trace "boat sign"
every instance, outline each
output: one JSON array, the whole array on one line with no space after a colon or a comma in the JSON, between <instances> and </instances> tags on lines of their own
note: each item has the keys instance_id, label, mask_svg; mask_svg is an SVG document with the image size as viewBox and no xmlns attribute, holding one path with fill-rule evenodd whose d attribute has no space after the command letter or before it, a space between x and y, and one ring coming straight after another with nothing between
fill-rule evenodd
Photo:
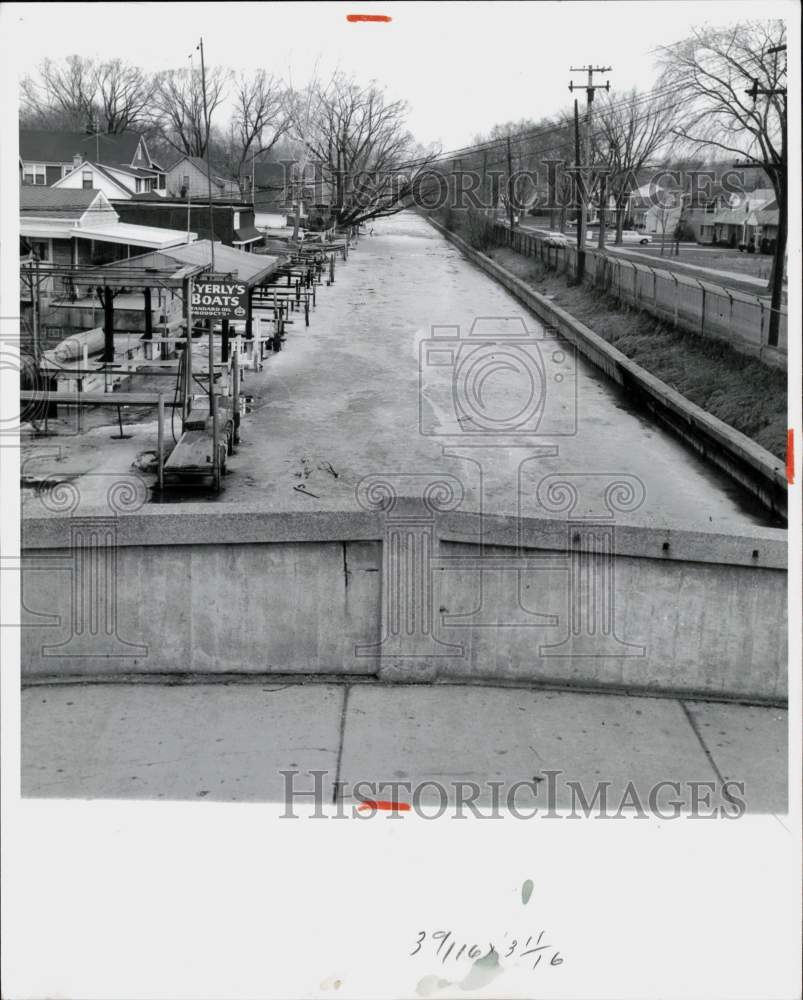
<instances>
[{"instance_id":1,"label":"boat sign","mask_svg":"<svg viewBox=\"0 0 803 1000\"><path fill-rule=\"evenodd\" d=\"M194 318L244 319L247 315L248 303L247 285L231 275L207 275L201 276L194 281L192 296L192 312Z\"/></svg>"}]
</instances>

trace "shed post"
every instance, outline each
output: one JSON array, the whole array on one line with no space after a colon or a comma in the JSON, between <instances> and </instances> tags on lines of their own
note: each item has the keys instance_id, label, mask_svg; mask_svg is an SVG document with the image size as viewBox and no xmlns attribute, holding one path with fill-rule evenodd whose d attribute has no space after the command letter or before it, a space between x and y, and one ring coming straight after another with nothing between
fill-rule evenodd
<instances>
[{"instance_id":1,"label":"shed post","mask_svg":"<svg viewBox=\"0 0 803 1000\"><path fill-rule=\"evenodd\" d=\"M245 335L247 340L253 340L253 288L249 287L247 294L247 309Z\"/></svg>"},{"instance_id":2,"label":"shed post","mask_svg":"<svg viewBox=\"0 0 803 1000\"><path fill-rule=\"evenodd\" d=\"M163 394L159 392L157 413L158 419L158 485L161 490L164 485L164 421L165 411Z\"/></svg>"},{"instance_id":3,"label":"shed post","mask_svg":"<svg viewBox=\"0 0 803 1000\"><path fill-rule=\"evenodd\" d=\"M144 291L145 329L144 340L151 340L153 331L152 320L152 307L151 290L150 286L145 286Z\"/></svg>"},{"instance_id":4,"label":"shed post","mask_svg":"<svg viewBox=\"0 0 803 1000\"><path fill-rule=\"evenodd\" d=\"M207 321L208 345L208 375L209 397L209 408L210 416L213 412L214 376L214 320L210 317Z\"/></svg>"},{"instance_id":5,"label":"shed post","mask_svg":"<svg viewBox=\"0 0 803 1000\"><path fill-rule=\"evenodd\" d=\"M114 313L113 300L111 290L108 286L104 286L102 293L102 303L104 310L104 350L103 361L106 363L113 363L114 359L114 331L113 326L114 320L113 311Z\"/></svg>"},{"instance_id":6,"label":"shed post","mask_svg":"<svg viewBox=\"0 0 803 1000\"><path fill-rule=\"evenodd\" d=\"M190 391L192 376L192 354L191 350L192 330L192 295L193 281L192 276L184 279L183 285L184 297L184 313L186 326L184 352L184 376L182 390L182 411L183 421L188 418L190 407Z\"/></svg>"},{"instance_id":7,"label":"shed post","mask_svg":"<svg viewBox=\"0 0 803 1000\"><path fill-rule=\"evenodd\" d=\"M228 361L229 355L229 319L222 319L222 336L221 359L224 363Z\"/></svg>"},{"instance_id":8,"label":"shed post","mask_svg":"<svg viewBox=\"0 0 803 1000\"><path fill-rule=\"evenodd\" d=\"M216 491L220 491L221 475L222 471L221 466L219 450L219 436L218 419L217 398L212 391L210 397L212 422L213 444L213 478Z\"/></svg>"}]
</instances>

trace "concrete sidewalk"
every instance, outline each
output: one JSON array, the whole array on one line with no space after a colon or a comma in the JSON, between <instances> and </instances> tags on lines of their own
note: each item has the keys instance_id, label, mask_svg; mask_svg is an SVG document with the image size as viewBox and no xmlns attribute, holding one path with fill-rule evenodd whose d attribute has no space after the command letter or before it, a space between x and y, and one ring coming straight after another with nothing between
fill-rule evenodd
<instances>
[{"instance_id":1,"label":"concrete sidewalk","mask_svg":"<svg viewBox=\"0 0 803 1000\"><path fill-rule=\"evenodd\" d=\"M334 782L346 783L343 798L351 799L354 782L471 782L537 782L554 780L557 806L570 806L568 781L579 782L590 802L597 782L610 781L608 800L614 812L630 781L646 807L650 789L661 781L681 783L681 794L664 792L661 801L690 800L689 782L744 781L744 799L750 812L785 812L787 797L787 712L774 708L644 697L519 688L446 685L396 687L374 683L274 683L254 682L168 685L159 683L37 684L22 691L22 793L32 797L122 798L282 802L285 784L280 770L299 770L297 788L312 789L314 780L303 772L325 770L324 801L332 802ZM438 790L429 788L422 801L439 801ZM493 795L487 787L476 801L487 804ZM517 799L522 809L531 808L533 799ZM558 780L543 777L548 771L562 772ZM717 789L712 804L723 802Z\"/></svg>"}]
</instances>

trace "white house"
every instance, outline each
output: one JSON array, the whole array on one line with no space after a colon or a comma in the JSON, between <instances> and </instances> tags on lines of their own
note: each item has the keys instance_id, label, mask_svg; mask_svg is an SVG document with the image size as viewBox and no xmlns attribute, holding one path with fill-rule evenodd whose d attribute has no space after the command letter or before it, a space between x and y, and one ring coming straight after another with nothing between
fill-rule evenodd
<instances>
[{"instance_id":1,"label":"white house","mask_svg":"<svg viewBox=\"0 0 803 1000\"><path fill-rule=\"evenodd\" d=\"M112 165L80 160L77 156L73 168L64 176L51 186L57 189L81 189L102 191L109 199L130 199L139 194L151 192L164 196L166 189L157 187L157 180L152 171L126 165Z\"/></svg>"}]
</instances>

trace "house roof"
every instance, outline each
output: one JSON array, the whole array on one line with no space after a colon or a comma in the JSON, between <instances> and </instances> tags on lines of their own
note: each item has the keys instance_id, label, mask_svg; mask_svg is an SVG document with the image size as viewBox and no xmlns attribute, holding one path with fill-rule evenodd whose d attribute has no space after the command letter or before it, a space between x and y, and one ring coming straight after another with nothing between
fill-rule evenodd
<instances>
[{"instance_id":1,"label":"house roof","mask_svg":"<svg viewBox=\"0 0 803 1000\"><path fill-rule=\"evenodd\" d=\"M104 165L111 169L123 172L134 177L147 178L153 178L159 171L155 166L151 169L131 166L127 164L119 163L109 163Z\"/></svg>"},{"instance_id":2,"label":"house roof","mask_svg":"<svg viewBox=\"0 0 803 1000\"><path fill-rule=\"evenodd\" d=\"M773 189L756 189L755 191L745 193L739 204L716 213L713 220L714 224L721 224L742 225L759 215L761 211L769 208L773 205L777 208Z\"/></svg>"},{"instance_id":3,"label":"house roof","mask_svg":"<svg viewBox=\"0 0 803 1000\"><path fill-rule=\"evenodd\" d=\"M766 203L770 201L774 201L776 196L773 188L758 188L745 194L745 198L755 207L758 202Z\"/></svg>"},{"instance_id":4,"label":"house roof","mask_svg":"<svg viewBox=\"0 0 803 1000\"><path fill-rule=\"evenodd\" d=\"M776 198L762 206L755 214L756 224L764 226L777 226L779 223L779 211Z\"/></svg>"},{"instance_id":5,"label":"house roof","mask_svg":"<svg viewBox=\"0 0 803 1000\"><path fill-rule=\"evenodd\" d=\"M98 159L102 162L115 163L129 163L133 160L141 137L139 133L131 131L113 135L101 135L96 137L86 133L62 130L43 130L19 129L19 156L24 161L63 163L71 163L75 154L81 154L84 159Z\"/></svg>"},{"instance_id":6,"label":"house roof","mask_svg":"<svg viewBox=\"0 0 803 1000\"><path fill-rule=\"evenodd\" d=\"M263 234L252 225L250 226L245 226L239 229L235 229L234 233L234 237L232 241L235 244L249 244L254 242L263 240Z\"/></svg>"},{"instance_id":7,"label":"house roof","mask_svg":"<svg viewBox=\"0 0 803 1000\"><path fill-rule=\"evenodd\" d=\"M35 185L20 185L20 214L55 216L62 218L80 218L102 192L95 189L65 189Z\"/></svg>"}]
</instances>

